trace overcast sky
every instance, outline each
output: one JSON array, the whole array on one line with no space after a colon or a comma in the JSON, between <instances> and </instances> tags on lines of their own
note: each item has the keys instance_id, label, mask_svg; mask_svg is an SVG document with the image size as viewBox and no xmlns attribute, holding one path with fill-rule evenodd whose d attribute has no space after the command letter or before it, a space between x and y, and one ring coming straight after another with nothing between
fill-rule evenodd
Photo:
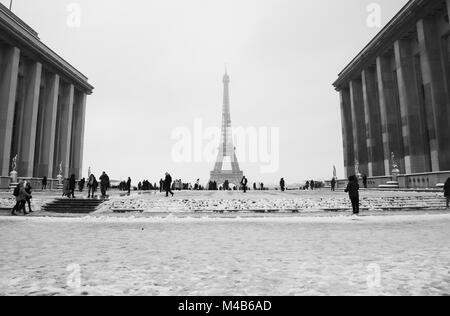
<instances>
[{"instance_id":1,"label":"overcast sky","mask_svg":"<svg viewBox=\"0 0 450 316\"><path fill-rule=\"evenodd\" d=\"M72 1L60 0L14 0L13 11L37 31L42 41L86 75L95 87L94 95L88 97L84 157L84 175L90 165L96 175L104 170L117 180L130 176L135 180L148 179L154 183L168 170L174 178L190 181L200 178L205 184L214 165L210 161L177 163L171 152L179 140L171 138L173 131L184 127L194 133L194 120L200 119L205 128L220 126L222 105L222 78L226 62L231 78L231 113L233 126L248 128L279 128L279 167L273 173L262 173L261 163L243 162L241 166L251 182L276 183L282 176L290 183L312 178L330 178L335 164L339 175L343 177L343 159L339 97L331 85L337 75L380 29L369 27L367 23L367 6L375 1L359 0L334 0L312 1L288 0L147 0L143 1L91 0ZM380 0L382 25L386 24L407 1L403 0ZM73 2L81 8L80 27L74 27L68 7Z\"/></svg>"}]
</instances>

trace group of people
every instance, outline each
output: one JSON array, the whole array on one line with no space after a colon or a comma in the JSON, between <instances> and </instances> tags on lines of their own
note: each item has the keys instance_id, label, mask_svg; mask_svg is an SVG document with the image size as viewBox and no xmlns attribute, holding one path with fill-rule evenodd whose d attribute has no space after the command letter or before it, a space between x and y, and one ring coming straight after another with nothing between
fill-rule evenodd
<instances>
[{"instance_id":1,"label":"group of people","mask_svg":"<svg viewBox=\"0 0 450 316\"><path fill-rule=\"evenodd\" d=\"M110 187L111 185L109 176L105 173L107 172L103 172L99 179L100 183L97 180L97 179L94 174L90 174L89 178L87 182L88 194L88 198L95 198L95 195L100 184L101 196L103 199L107 198L107 191Z\"/></svg>"},{"instance_id":2,"label":"group of people","mask_svg":"<svg viewBox=\"0 0 450 316\"><path fill-rule=\"evenodd\" d=\"M24 215L28 215L28 214L33 212L31 206L32 192L32 188L30 183L26 181L20 181L18 185L14 188L13 195L15 196L16 202L16 203L12 210L11 214L16 217L17 213L21 211ZM27 203L28 205L29 212L26 211L26 207Z\"/></svg>"},{"instance_id":3,"label":"group of people","mask_svg":"<svg viewBox=\"0 0 450 316\"><path fill-rule=\"evenodd\" d=\"M138 190L141 191L141 190L144 191L157 190L157 186L155 182L155 184L151 184L150 181L146 180L142 180L144 181L138 183Z\"/></svg>"},{"instance_id":4,"label":"group of people","mask_svg":"<svg viewBox=\"0 0 450 316\"><path fill-rule=\"evenodd\" d=\"M260 190L262 191L266 190L264 186L264 183L260 182L262 183L259 183L259 186L257 183L253 183L253 187L254 191Z\"/></svg>"}]
</instances>

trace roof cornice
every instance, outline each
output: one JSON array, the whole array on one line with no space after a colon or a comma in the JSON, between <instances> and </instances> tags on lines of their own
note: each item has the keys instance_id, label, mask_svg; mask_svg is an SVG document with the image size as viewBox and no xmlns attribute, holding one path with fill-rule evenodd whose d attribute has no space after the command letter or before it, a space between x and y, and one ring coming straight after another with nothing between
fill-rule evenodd
<instances>
[{"instance_id":1,"label":"roof cornice","mask_svg":"<svg viewBox=\"0 0 450 316\"><path fill-rule=\"evenodd\" d=\"M358 75L365 68L373 64L378 56L382 56L386 52L393 47L395 41L406 35L411 29L415 27L417 21L424 17L433 9L441 5L442 1L434 0L410 0L400 11L369 43L338 75L339 78L332 85L338 90L342 89L348 82Z\"/></svg>"},{"instance_id":2,"label":"roof cornice","mask_svg":"<svg viewBox=\"0 0 450 316\"><path fill-rule=\"evenodd\" d=\"M73 82L77 87L87 94L91 94L94 88L93 86L88 83L88 78L43 43L39 39L38 34L15 15L8 9L0 3L0 30L16 41L20 50L28 49L32 53L38 56L43 60L39 60L50 65L58 71L58 74Z\"/></svg>"}]
</instances>

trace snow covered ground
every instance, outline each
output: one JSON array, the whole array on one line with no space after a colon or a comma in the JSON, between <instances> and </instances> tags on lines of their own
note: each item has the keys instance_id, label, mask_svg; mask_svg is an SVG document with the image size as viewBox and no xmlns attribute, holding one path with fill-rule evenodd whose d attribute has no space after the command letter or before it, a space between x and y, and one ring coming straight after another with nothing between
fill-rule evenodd
<instances>
[{"instance_id":1,"label":"snow covered ground","mask_svg":"<svg viewBox=\"0 0 450 316\"><path fill-rule=\"evenodd\" d=\"M352 207L346 193L340 192L331 192L327 190L319 190L317 191L291 191L283 193L279 191L272 191L258 192L252 191L246 194L239 192L176 192L175 198L166 198L161 193L134 194L129 197L115 197L103 206L102 211L109 212L115 209L138 210L151 213L178 212L223 212L236 211L240 212L253 211L288 211L311 212L328 210L335 211L345 210ZM402 208L406 207L427 208L437 209L446 205L442 194L434 193L397 192L363 191L361 195L361 208L367 210L380 210L392 207Z\"/></svg>"},{"instance_id":2,"label":"snow covered ground","mask_svg":"<svg viewBox=\"0 0 450 316\"><path fill-rule=\"evenodd\" d=\"M0 217L0 295L93 295L97 294L138 295L385 295L450 295L450 214L369 216L354 220L349 216L295 217L266 216L262 218L215 218L207 215L197 218L169 216L163 217L115 217L110 215L73 218Z\"/></svg>"},{"instance_id":3,"label":"snow covered ground","mask_svg":"<svg viewBox=\"0 0 450 316\"><path fill-rule=\"evenodd\" d=\"M119 192L113 192L110 201L104 203L99 213L111 213L115 210L142 211L146 213L214 212L244 212L253 211L269 212L273 211L284 212L298 211L303 212L339 211L347 210L352 207L346 194L342 192L331 192L327 190L312 191L291 191L283 193L279 191L250 192L246 194L239 192L209 192L205 191L201 192L190 191L176 192L175 198L167 198L161 193L152 192L139 194L135 192L130 196L120 196ZM446 205L442 193L392 192L370 191L361 191L361 208L366 211L385 210L391 208L423 208L440 209ZM54 198L59 197L56 192L50 193L35 193L32 202L34 211L39 211L43 204L50 202ZM0 208L11 208L15 202L10 193L1 193L0 198ZM86 195L76 192L77 197L82 197Z\"/></svg>"}]
</instances>

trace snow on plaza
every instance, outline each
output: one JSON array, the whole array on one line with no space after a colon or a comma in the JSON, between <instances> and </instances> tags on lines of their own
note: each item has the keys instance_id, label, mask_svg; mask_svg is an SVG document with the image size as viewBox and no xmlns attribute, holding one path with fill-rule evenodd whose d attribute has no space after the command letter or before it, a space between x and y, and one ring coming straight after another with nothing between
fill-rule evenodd
<instances>
[{"instance_id":1,"label":"snow on plaza","mask_svg":"<svg viewBox=\"0 0 450 316\"><path fill-rule=\"evenodd\" d=\"M362 191L362 217L352 218L347 197L343 192L319 191L315 192L290 191L283 193L276 191L243 193L239 192L177 192L174 198L166 198L160 193L134 194L129 197L116 193L95 212L89 215L57 214L41 211L41 206L54 198L56 194L36 193L32 203L36 213L30 216L9 217L7 209L13 204L9 193L0 193L0 209L4 209L0 218L0 247L2 251L0 270L0 295L268 295L450 295L450 228L450 213L444 208L445 202L441 193L389 192Z\"/></svg>"}]
</instances>

